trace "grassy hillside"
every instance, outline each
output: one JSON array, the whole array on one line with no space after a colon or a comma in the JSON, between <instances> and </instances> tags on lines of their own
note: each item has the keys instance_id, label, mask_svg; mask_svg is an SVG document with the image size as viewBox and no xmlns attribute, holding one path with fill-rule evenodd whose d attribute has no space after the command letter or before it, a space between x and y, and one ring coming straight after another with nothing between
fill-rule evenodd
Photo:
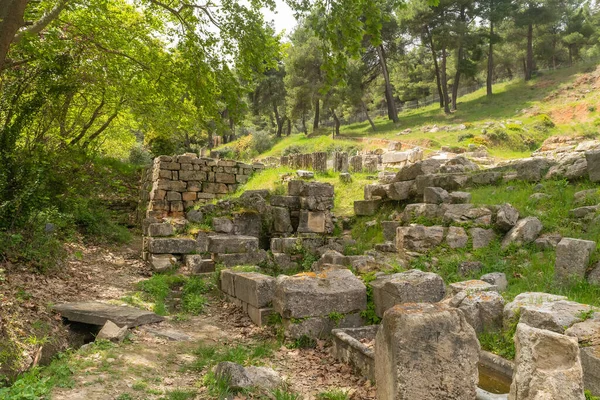
<instances>
[{"instance_id":1,"label":"grassy hillside","mask_svg":"<svg viewBox=\"0 0 600 400\"><path fill-rule=\"evenodd\" d=\"M258 158L282 155L295 148L297 152L332 151L338 149L351 150L382 147L381 143L370 143L358 138L385 139L420 145L427 149L437 150L444 146L466 147L470 144L485 145L493 156L501 158L528 157L548 136L561 135L596 137L600 124L600 70L594 65L580 65L575 67L546 73L529 82L517 80L494 85L494 95L488 99L484 88L460 98L457 111L447 116L436 104L419 109L401 112L399 125L383 118L375 119L376 130L372 131L368 121L342 126L340 138L333 139L329 129L310 135L296 134L277 140L269 150L260 154ZM219 147L221 148L235 148L236 142ZM408 134L398 134L406 130L411 130ZM431 131L435 124L440 129Z\"/></svg>"}]
</instances>

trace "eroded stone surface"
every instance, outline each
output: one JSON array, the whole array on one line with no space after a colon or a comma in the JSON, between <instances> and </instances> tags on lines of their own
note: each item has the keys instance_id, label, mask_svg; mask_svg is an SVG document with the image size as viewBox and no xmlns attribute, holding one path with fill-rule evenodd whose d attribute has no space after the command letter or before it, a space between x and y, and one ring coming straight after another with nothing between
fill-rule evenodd
<instances>
[{"instance_id":1,"label":"eroded stone surface","mask_svg":"<svg viewBox=\"0 0 600 400\"><path fill-rule=\"evenodd\" d=\"M164 318L151 312L127 306L119 306L95 302L77 302L73 303L67 303L55 305L52 309L61 314L62 317L70 321L102 326L109 320L121 327L124 326L133 327L162 321Z\"/></svg>"}]
</instances>

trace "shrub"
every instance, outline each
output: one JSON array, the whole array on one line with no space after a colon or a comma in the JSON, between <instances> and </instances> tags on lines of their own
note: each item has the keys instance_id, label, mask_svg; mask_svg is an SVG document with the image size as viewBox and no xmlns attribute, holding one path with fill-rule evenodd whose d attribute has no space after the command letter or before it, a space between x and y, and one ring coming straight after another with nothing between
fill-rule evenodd
<instances>
[{"instance_id":1,"label":"shrub","mask_svg":"<svg viewBox=\"0 0 600 400\"><path fill-rule=\"evenodd\" d=\"M551 118L546 114L542 114L538 115L538 121L544 126L548 128L552 128L556 126L555 125Z\"/></svg>"},{"instance_id":2,"label":"shrub","mask_svg":"<svg viewBox=\"0 0 600 400\"><path fill-rule=\"evenodd\" d=\"M260 154L265 152L269 150L273 146L273 142L271 136L267 132L263 131L257 131L252 134L252 148Z\"/></svg>"},{"instance_id":3,"label":"shrub","mask_svg":"<svg viewBox=\"0 0 600 400\"><path fill-rule=\"evenodd\" d=\"M523 127L519 124L514 123L510 123L506 125L506 126L508 130L513 131L519 132L523 131Z\"/></svg>"},{"instance_id":4,"label":"shrub","mask_svg":"<svg viewBox=\"0 0 600 400\"><path fill-rule=\"evenodd\" d=\"M286 156L294 154L301 154L305 152L305 148L303 146L297 145L290 145L283 150L282 155L285 156Z\"/></svg>"},{"instance_id":5,"label":"shrub","mask_svg":"<svg viewBox=\"0 0 600 400\"><path fill-rule=\"evenodd\" d=\"M136 143L136 145L131 148L129 156L129 162L135 165L149 165L152 161L152 154L144 147L142 143Z\"/></svg>"},{"instance_id":6,"label":"shrub","mask_svg":"<svg viewBox=\"0 0 600 400\"><path fill-rule=\"evenodd\" d=\"M468 133L466 134L460 134L458 137L458 142L462 142L463 141L474 138L474 135L472 133Z\"/></svg>"}]
</instances>

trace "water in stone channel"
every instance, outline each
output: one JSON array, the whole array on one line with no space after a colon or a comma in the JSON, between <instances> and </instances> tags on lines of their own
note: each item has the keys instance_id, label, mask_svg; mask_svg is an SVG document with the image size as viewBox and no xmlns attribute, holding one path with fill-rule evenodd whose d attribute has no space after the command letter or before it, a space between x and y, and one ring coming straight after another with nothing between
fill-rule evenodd
<instances>
[{"instance_id":1,"label":"water in stone channel","mask_svg":"<svg viewBox=\"0 0 600 400\"><path fill-rule=\"evenodd\" d=\"M479 365L479 382L478 386L482 389L490 393L497 394L504 394L509 393L510 389L511 380L507 377L483 365Z\"/></svg>"}]
</instances>

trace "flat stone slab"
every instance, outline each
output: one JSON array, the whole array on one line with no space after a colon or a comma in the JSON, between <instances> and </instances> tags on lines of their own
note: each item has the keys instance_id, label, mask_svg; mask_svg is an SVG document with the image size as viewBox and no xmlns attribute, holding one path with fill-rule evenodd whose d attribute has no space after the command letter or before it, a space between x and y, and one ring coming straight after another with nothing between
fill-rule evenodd
<instances>
[{"instance_id":1,"label":"flat stone slab","mask_svg":"<svg viewBox=\"0 0 600 400\"><path fill-rule=\"evenodd\" d=\"M164 321L163 317L151 312L127 306L119 306L96 302L74 302L56 305L52 308L55 312L60 313L62 317L70 321L102 326L109 320L120 327L125 326L132 327Z\"/></svg>"}]
</instances>

